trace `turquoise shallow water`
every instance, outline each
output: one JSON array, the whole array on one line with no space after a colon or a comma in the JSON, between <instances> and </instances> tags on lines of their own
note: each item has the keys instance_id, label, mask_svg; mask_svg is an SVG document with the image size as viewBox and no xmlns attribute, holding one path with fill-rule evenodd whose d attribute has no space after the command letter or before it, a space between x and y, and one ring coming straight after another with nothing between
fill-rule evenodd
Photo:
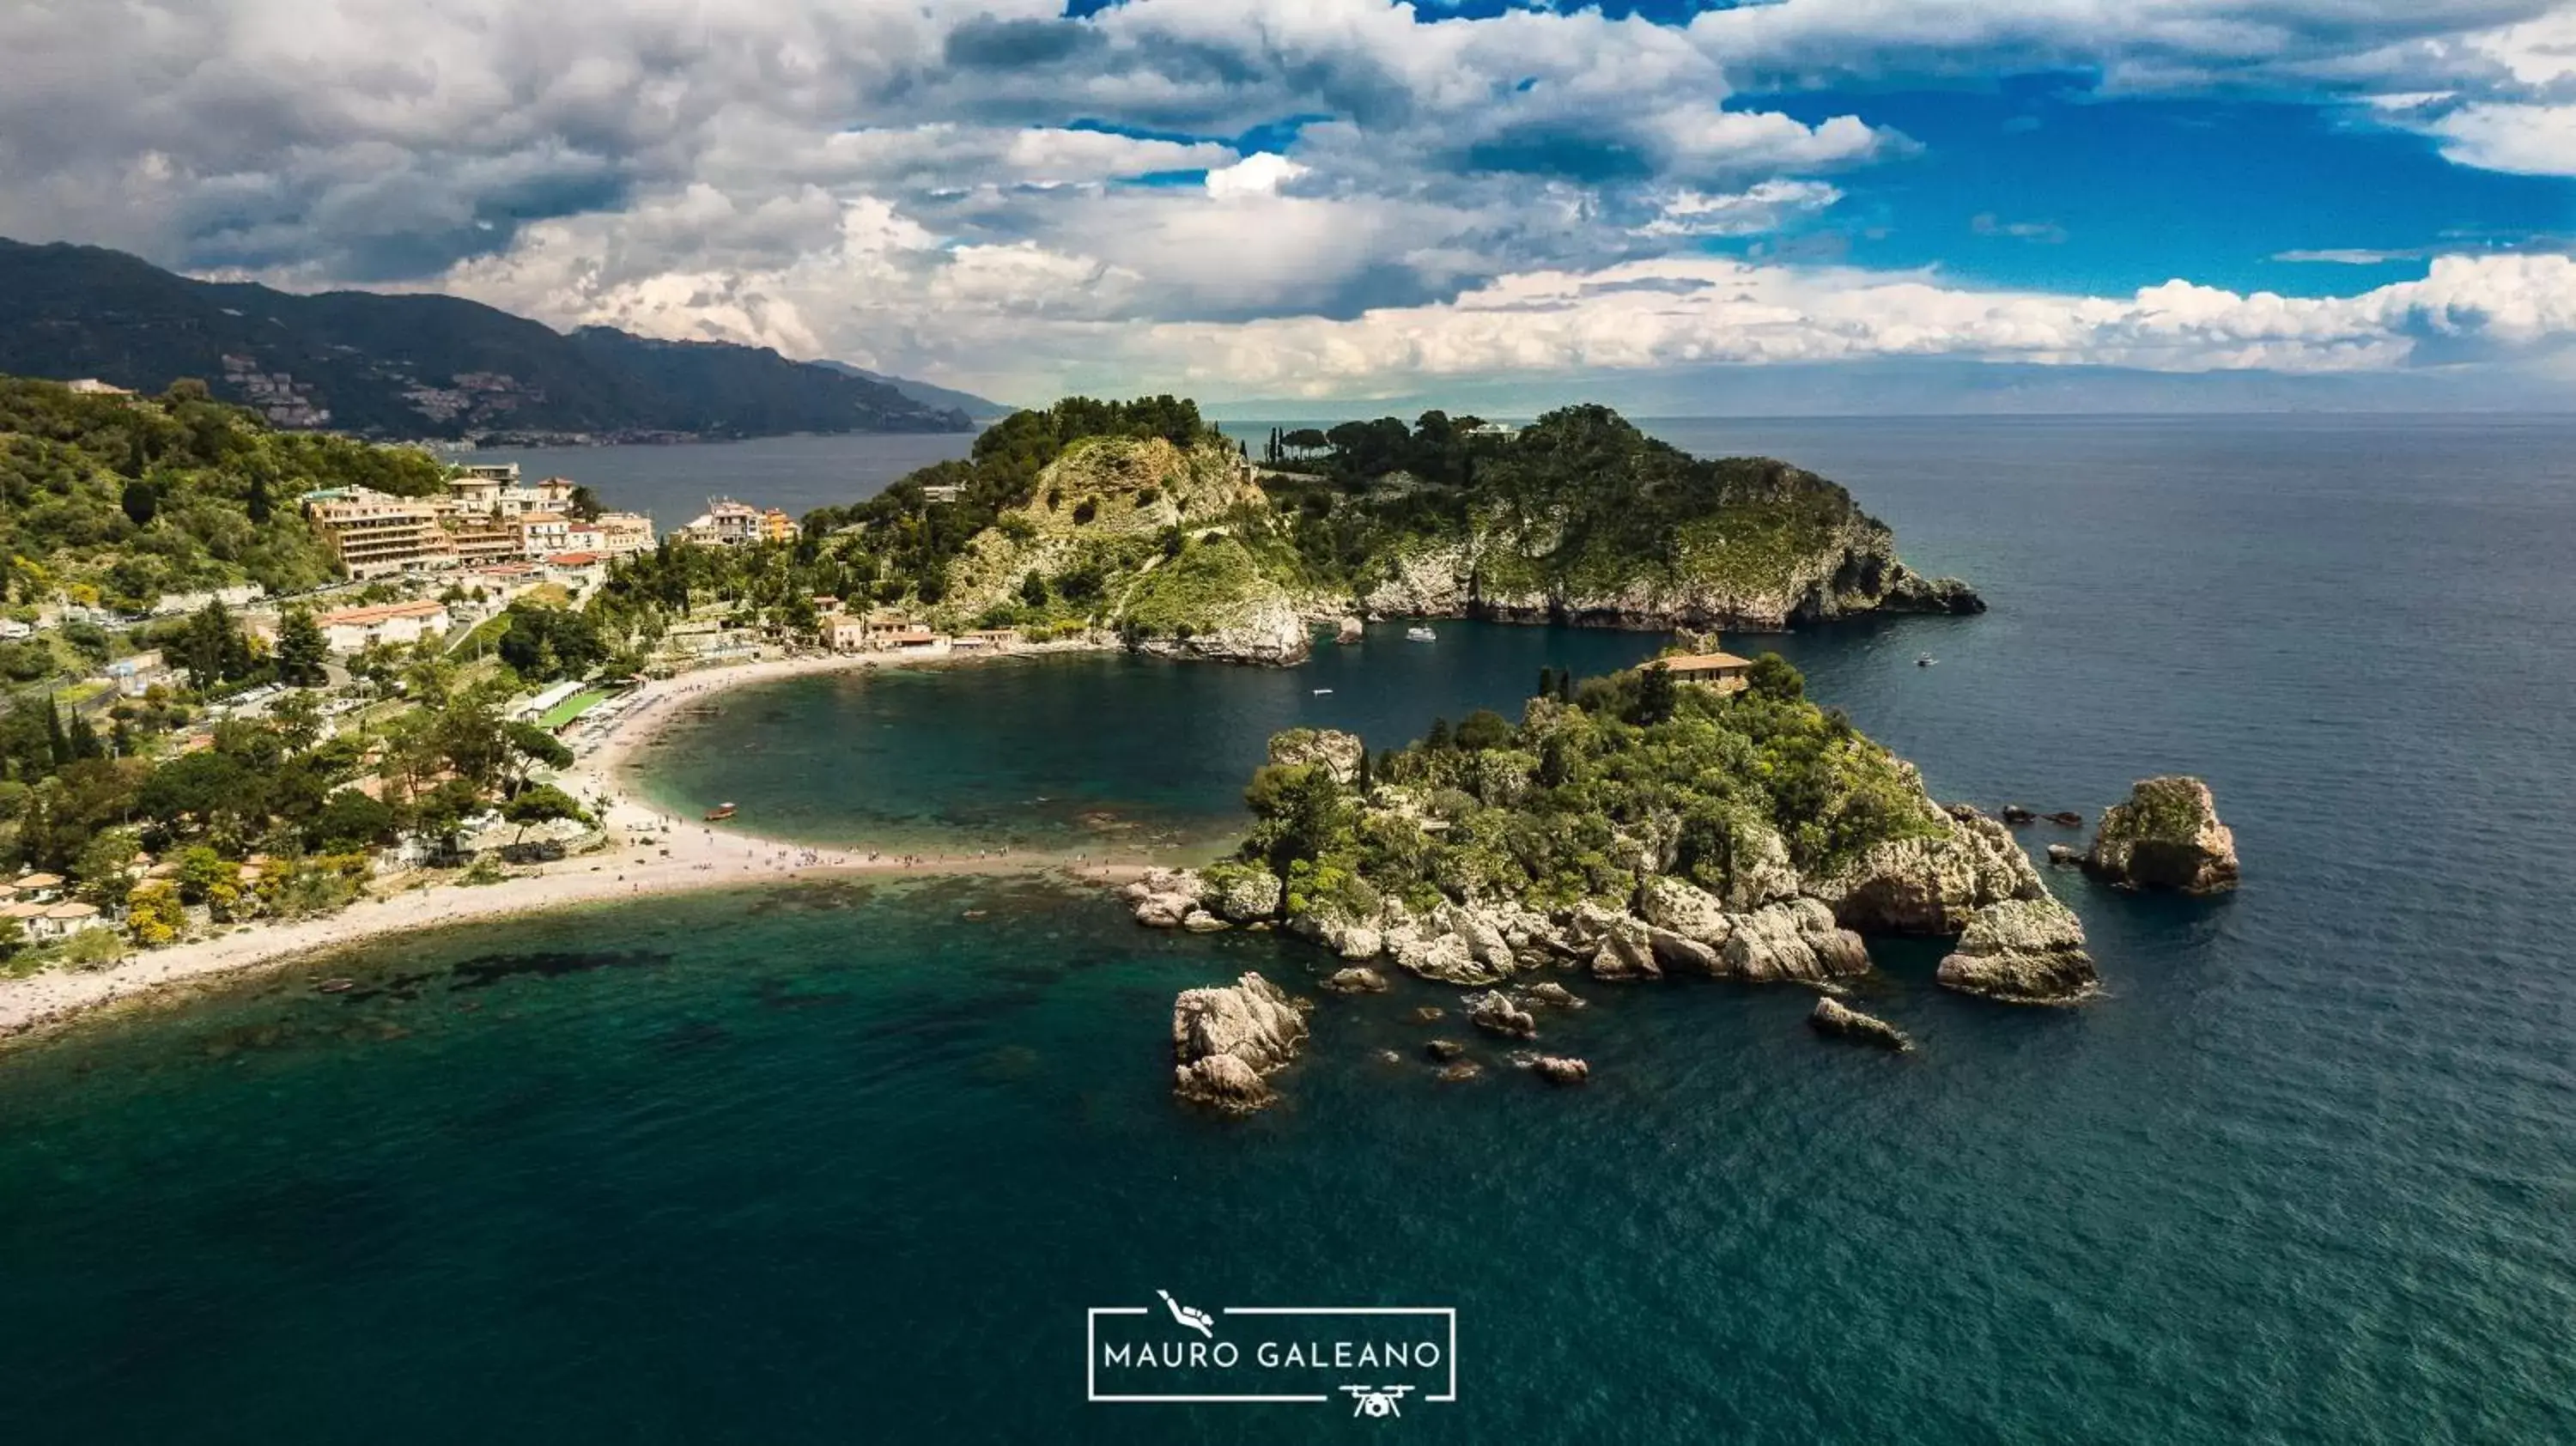
<instances>
[{"instance_id":1,"label":"turquoise shallow water","mask_svg":"<svg viewBox=\"0 0 2576 1446\"><path fill-rule=\"evenodd\" d=\"M1785 451L1851 482L1925 563L1975 575L1995 613L1783 639L1824 697L1919 761L1942 796L2096 809L2139 773L2186 765L2211 777L2245 851L2248 888L2217 905L2124 900L2067 879L2113 991L2080 1011L2013 1012L1931 988L1931 948L1883 947L1865 1003L1916 1033L1922 1051L1898 1060L1810 1039L1801 994L1708 984L1609 990L1545 1035L1596 1066L1590 1089L1552 1093L1507 1070L1449 1089L1427 1080L1410 1008L1455 996L1408 983L1388 999L1324 999L1287 1108L1240 1126L1175 1111L1164 1092L1170 994L1250 967L1293 980L1323 961L1288 941L1151 935L1099 898L1027 882L918 882L681 899L452 932L331 963L367 987L322 997L291 976L0 1058L0 1403L27 1438L99 1441L1301 1440L1396 1429L1443 1440L2551 1442L2576 1438L2576 1244L2576 1002L2556 893L2575 866L2576 598L2556 564L2576 523L2576 426L2335 422L1840 424L1707 443ZM757 819L862 839L938 824L1041 839L1200 835L1283 717L1396 730L1516 693L1541 660L1589 665L1652 639L1458 627L1421 657L1392 642L1318 660L1347 679L1080 660L747 696L719 721L747 732L742 775L670 770L660 789L731 788ZM1460 1310L1461 1401L1378 1424L1317 1407L1102 1407L1081 1402L1083 1307L1152 1301L1156 1288L1202 1303L1440 1303ZM1084 806L1022 816L1018 802L1080 789Z\"/></svg>"}]
</instances>

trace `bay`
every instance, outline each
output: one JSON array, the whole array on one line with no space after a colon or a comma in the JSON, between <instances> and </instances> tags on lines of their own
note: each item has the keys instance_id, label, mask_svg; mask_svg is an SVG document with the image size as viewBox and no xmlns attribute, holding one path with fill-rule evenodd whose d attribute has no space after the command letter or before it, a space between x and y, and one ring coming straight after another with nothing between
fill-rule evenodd
<instances>
[{"instance_id":1,"label":"bay","mask_svg":"<svg viewBox=\"0 0 2576 1446\"><path fill-rule=\"evenodd\" d=\"M362 988L325 997L291 974L0 1057L0 1402L31 1434L88 1441L1312 1440L1356 1429L1342 1409L1084 1405L1083 1308L1114 1304L1438 1303L1461 1310L1461 1400L1381 1427L1455 1440L2544 1442L2576 1438L2565 1322L2576 1318L2576 995L2555 888L2576 865L2576 595L2559 562L2576 527L2576 425L2563 420L2331 418L1655 423L1694 449L1783 453L1849 484L1921 567L1973 577L1994 612L1729 641L1788 652L1820 697L1920 764L1940 797L2096 810L2146 772L2200 772L2239 834L2247 886L2216 904L2132 899L2052 876L2085 919L2111 993L2077 1011L2012 1011L1934 989L1932 947L1884 946L1860 1001L1921 1041L1901 1060L1810 1039L1802 991L1575 984L1593 1006L1545 1021L1543 1042L1593 1061L1592 1087L1548 1092L1473 1039L1485 1079L1433 1085L1410 1009L1457 996L1406 980L1384 999L1325 998L1284 1109L1241 1125L1180 1112L1166 1095L1170 995L1250 969L1298 982L1328 962L1289 940L1138 931L1113 902L1028 881L916 881L649 902L430 936L327 964ZM1266 732L1293 720L1361 727L1379 747L1525 690L1540 662L1594 669L1653 646L1653 637L1444 623L1429 646L1381 634L1292 674L1073 658L740 692L649 783L677 802L727 788L755 823L813 835L1198 846L1221 835Z\"/></svg>"}]
</instances>

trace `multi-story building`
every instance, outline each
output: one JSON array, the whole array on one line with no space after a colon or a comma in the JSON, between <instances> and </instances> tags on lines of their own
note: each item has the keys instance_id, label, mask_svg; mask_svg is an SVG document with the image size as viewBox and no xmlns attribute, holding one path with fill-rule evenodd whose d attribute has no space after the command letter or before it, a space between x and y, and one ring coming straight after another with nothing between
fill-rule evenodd
<instances>
[{"instance_id":1,"label":"multi-story building","mask_svg":"<svg viewBox=\"0 0 2576 1446\"><path fill-rule=\"evenodd\" d=\"M603 512L592 525L598 533L597 551L612 557L625 556L652 550L656 544L652 521L643 515L629 512Z\"/></svg>"},{"instance_id":2,"label":"multi-story building","mask_svg":"<svg viewBox=\"0 0 2576 1446\"><path fill-rule=\"evenodd\" d=\"M797 532L795 520L782 509L770 508L761 513L762 531L765 541L780 542L793 540Z\"/></svg>"},{"instance_id":3,"label":"multi-story building","mask_svg":"<svg viewBox=\"0 0 2576 1446\"><path fill-rule=\"evenodd\" d=\"M398 497L355 486L319 490L303 497L304 513L324 538L344 572L355 580L399 574L409 569L454 565L456 550L442 521L442 506L429 500Z\"/></svg>"},{"instance_id":4,"label":"multi-story building","mask_svg":"<svg viewBox=\"0 0 2576 1446\"><path fill-rule=\"evenodd\" d=\"M450 515L445 523L459 562L467 566L518 559L524 556L521 532L513 525L488 515Z\"/></svg>"},{"instance_id":5,"label":"multi-story building","mask_svg":"<svg viewBox=\"0 0 2576 1446\"><path fill-rule=\"evenodd\" d=\"M736 546L760 542L766 534L767 524L761 510L730 498L710 498L707 510L681 530L681 535L689 540L713 545Z\"/></svg>"},{"instance_id":6,"label":"multi-story building","mask_svg":"<svg viewBox=\"0 0 2576 1446\"><path fill-rule=\"evenodd\" d=\"M449 623L446 609L437 602L424 600L357 607L323 614L315 619L333 653L355 654L372 645L404 645L446 633Z\"/></svg>"},{"instance_id":7,"label":"multi-story building","mask_svg":"<svg viewBox=\"0 0 2576 1446\"><path fill-rule=\"evenodd\" d=\"M509 524L517 533L520 543L520 555L529 558L543 558L569 550L570 519L561 514L538 512L517 517Z\"/></svg>"}]
</instances>

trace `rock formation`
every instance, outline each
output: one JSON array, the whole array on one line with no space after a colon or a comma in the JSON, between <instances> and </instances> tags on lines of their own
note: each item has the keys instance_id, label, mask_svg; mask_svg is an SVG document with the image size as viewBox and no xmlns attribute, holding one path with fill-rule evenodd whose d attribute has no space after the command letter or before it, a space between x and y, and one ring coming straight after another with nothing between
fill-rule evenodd
<instances>
[{"instance_id":1,"label":"rock formation","mask_svg":"<svg viewBox=\"0 0 2576 1446\"><path fill-rule=\"evenodd\" d=\"M1809 1017L1809 1024L1818 1032L1852 1039L1898 1052L1911 1051L1913 1043L1904 1032L1875 1017L1850 1008L1831 997L1820 997Z\"/></svg>"},{"instance_id":2,"label":"rock formation","mask_svg":"<svg viewBox=\"0 0 2576 1446\"><path fill-rule=\"evenodd\" d=\"M1530 1068L1548 1083L1561 1086L1582 1084L1588 1081L1589 1073L1588 1063L1580 1058L1556 1056L1540 1056L1531 1062Z\"/></svg>"},{"instance_id":3,"label":"rock formation","mask_svg":"<svg viewBox=\"0 0 2576 1446\"><path fill-rule=\"evenodd\" d=\"M1533 985L1525 992L1532 1001L1560 1008L1584 1008L1584 1002L1564 986L1553 981L1544 981Z\"/></svg>"},{"instance_id":4,"label":"rock formation","mask_svg":"<svg viewBox=\"0 0 2576 1446\"><path fill-rule=\"evenodd\" d=\"M1264 1078L1289 1064L1309 1033L1303 1015L1287 997L1259 973L1245 973L1232 987L1204 987L1184 991L1176 997L1173 1015L1176 1095L1227 1113L1250 1113L1275 1101L1277 1095Z\"/></svg>"},{"instance_id":5,"label":"rock formation","mask_svg":"<svg viewBox=\"0 0 2576 1446\"><path fill-rule=\"evenodd\" d=\"M1623 627L1779 631L1797 624L1873 613L1973 614L1986 610L1982 599L1962 580L1923 578L1898 560L1890 530L1854 506L1844 490L1798 468L1773 463L1765 491L1771 503L1802 507L1804 525L1773 540L1718 535L1678 566L1639 558L1586 555L1562 546L1562 524L1540 519L1516 524L1501 516L1478 517L1463 534L1390 546L1373 564L1373 576L1360 590L1361 609L1375 616L1479 617L1532 622L1566 621Z\"/></svg>"},{"instance_id":6,"label":"rock formation","mask_svg":"<svg viewBox=\"0 0 2576 1446\"><path fill-rule=\"evenodd\" d=\"M2210 788L2198 778L2176 775L2137 781L2127 801L2104 812L2084 862L2089 874L2121 888L2170 890L2198 896L2226 891L2238 886L2239 866L2232 831L2219 821Z\"/></svg>"},{"instance_id":7,"label":"rock formation","mask_svg":"<svg viewBox=\"0 0 2576 1446\"><path fill-rule=\"evenodd\" d=\"M1270 738L1267 760L1273 765L1313 764L1323 766L1338 783L1349 785L1356 779L1365 747L1358 735L1336 730L1297 728L1279 733Z\"/></svg>"},{"instance_id":8,"label":"rock formation","mask_svg":"<svg viewBox=\"0 0 2576 1446\"><path fill-rule=\"evenodd\" d=\"M1228 601L1206 613L1206 623L1187 632L1144 638L1138 644L1138 651L1171 658L1281 666L1297 664L1310 656L1312 640L1308 625L1284 593L1275 590Z\"/></svg>"},{"instance_id":9,"label":"rock formation","mask_svg":"<svg viewBox=\"0 0 2576 1446\"><path fill-rule=\"evenodd\" d=\"M1933 811L1927 797L1924 808L1943 824L1940 832L1881 843L1867 850L1855 866L1833 877L1810 881L1807 893L1830 904L1843 926L1871 934L1951 935L1961 931L1974 910L2004 899L2036 899L2047 893L2040 875L2005 825L1966 807Z\"/></svg>"},{"instance_id":10,"label":"rock formation","mask_svg":"<svg viewBox=\"0 0 2576 1446\"><path fill-rule=\"evenodd\" d=\"M1340 969L1322 981L1321 987L1337 993L1349 994L1386 992L1390 986L1385 977L1373 969L1357 966Z\"/></svg>"},{"instance_id":11,"label":"rock formation","mask_svg":"<svg viewBox=\"0 0 2576 1446\"><path fill-rule=\"evenodd\" d=\"M1216 865L1194 877L1201 906L1223 918L1236 923L1252 923L1274 917L1281 905L1284 889L1277 877L1264 867L1234 863Z\"/></svg>"},{"instance_id":12,"label":"rock formation","mask_svg":"<svg viewBox=\"0 0 2576 1446\"><path fill-rule=\"evenodd\" d=\"M2086 948L2081 924L2072 911L2052 897L2006 900L1984 906L1970 919L1953 952L1939 963L1935 980L1946 987L2008 1002L2049 1004L2073 1002L2093 993L2099 979Z\"/></svg>"},{"instance_id":13,"label":"rock formation","mask_svg":"<svg viewBox=\"0 0 2576 1446\"><path fill-rule=\"evenodd\" d=\"M1867 972L1870 959L1858 934L1839 927L1831 910L1816 900L1803 898L1738 916L1720 955L1725 975L1756 982L1778 980L1821 980Z\"/></svg>"},{"instance_id":14,"label":"rock formation","mask_svg":"<svg viewBox=\"0 0 2576 1446\"><path fill-rule=\"evenodd\" d=\"M1493 991L1471 1001L1470 1018L1477 1026L1501 1035L1525 1039L1534 1038L1537 1032L1536 1019L1500 991Z\"/></svg>"}]
</instances>

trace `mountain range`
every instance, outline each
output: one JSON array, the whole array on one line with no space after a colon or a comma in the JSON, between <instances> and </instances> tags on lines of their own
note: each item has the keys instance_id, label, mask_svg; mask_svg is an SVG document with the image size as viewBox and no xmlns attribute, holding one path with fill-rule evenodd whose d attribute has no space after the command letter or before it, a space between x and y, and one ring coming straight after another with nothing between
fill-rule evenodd
<instances>
[{"instance_id":1,"label":"mountain range","mask_svg":"<svg viewBox=\"0 0 2576 1446\"><path fill-rule=\"evenodd\" d=\"M975 425L964 404L981 399L842 366L793 361L770 349L724 343L663 341L596 325L566 333L470 300L442 295L344 291L297 295L254 283L196 281L111 249L63 244L31 245L0 239L0 373L101 381L153 393L182 378L202 378L218 398L254 407L276 424L390 439L475 439L488 443L710 439L795 433L967 431Z\"/></svg>"}]
</instances>

